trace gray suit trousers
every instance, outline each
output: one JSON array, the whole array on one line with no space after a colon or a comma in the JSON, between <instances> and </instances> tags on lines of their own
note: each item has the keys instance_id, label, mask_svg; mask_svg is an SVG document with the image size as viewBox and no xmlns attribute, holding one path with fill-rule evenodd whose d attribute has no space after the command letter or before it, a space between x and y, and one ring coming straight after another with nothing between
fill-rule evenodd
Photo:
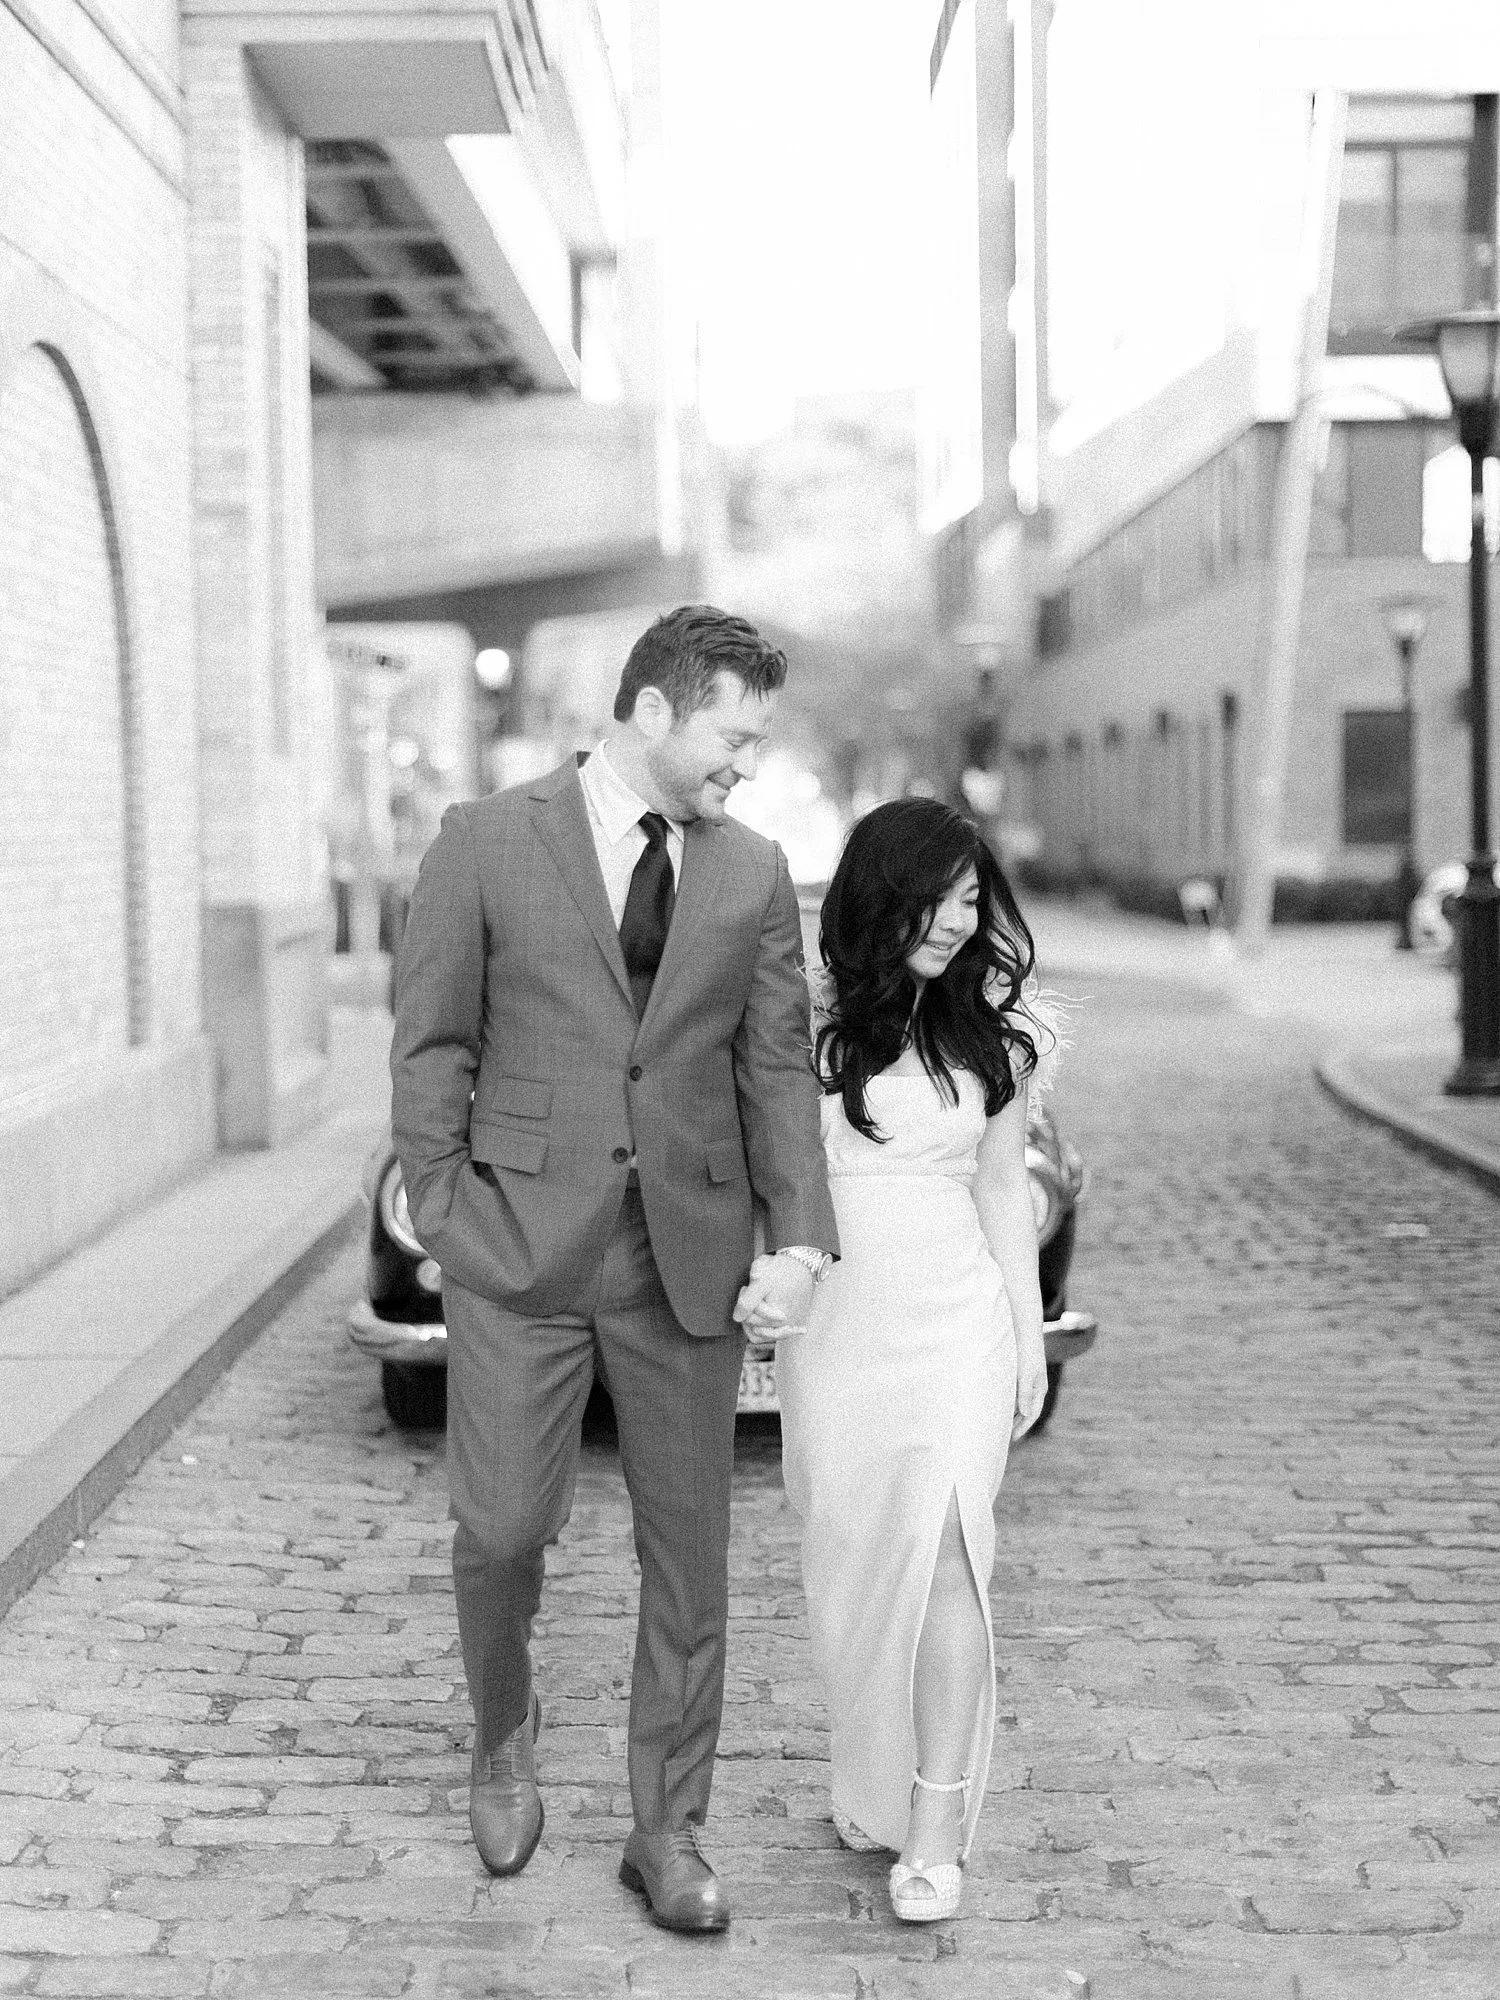
<instances>
[{"instance_id":1,"label":"gray suit trousers","mask_svg":"<svg viewBox=\"0 0 1500 2000\"><path fill-rule=\"evenodd\" d=\"M529 1714L531 1683L529 1640L543 1584L545 1547L557 1539L571 1512L582 1414L596 1367L612 1396L642 1576L628 1739L629 1777L635 1823L647 1833L704 1821L722 1709L728 1593L727 1568L735 1413L744 1337L693 1338L672 1313L652 1256L640 1193L631 1187L588 1295L569 1312L536 1320L519 1316L444 1277L443 1298L449 1334L448 1457L455 1531L453 1560L460 1639L481 1750L493 1748Z\"/></svg>"}]
</instances>

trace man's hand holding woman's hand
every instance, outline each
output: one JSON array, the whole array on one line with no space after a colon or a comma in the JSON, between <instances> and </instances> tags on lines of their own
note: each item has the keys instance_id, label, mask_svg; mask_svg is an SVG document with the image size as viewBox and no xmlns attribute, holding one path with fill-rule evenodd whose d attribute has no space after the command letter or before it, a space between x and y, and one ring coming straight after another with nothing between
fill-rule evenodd
<instances>
[{"instance_id":1,"label":"man's hand holding woman's hand","mask_svg":"<svg viewBox=\"0 0 1500 2000\"><path fill-rule=\"evenodd\" d=\"M814 1279L812 1273L796 1258L762 1254L753 1259L749 1276L736 1301L732 1316L751 1334L775 1341L804 1327L813 1301Z\"/></svg>"}]
</instances>

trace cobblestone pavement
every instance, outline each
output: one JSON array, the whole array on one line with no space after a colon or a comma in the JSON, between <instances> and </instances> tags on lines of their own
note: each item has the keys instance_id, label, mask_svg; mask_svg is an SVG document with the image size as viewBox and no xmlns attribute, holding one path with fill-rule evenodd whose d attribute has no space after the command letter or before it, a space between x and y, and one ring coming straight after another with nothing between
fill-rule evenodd
<instances>
[{"instance_id":1,"label":"cobblestone pavement","mask_svg":"<svg viewBox=\"0 0 1500 2000\"><path fill-rule=\"evenodd\" d=\"M897 1927L885 1906L881 1862L841 1852L826 1816L826 1753L773 1438L747 1433L740 1444L729 1699L710 1839L739 1911L726 1940L685 1942L652 1930L614 1875L627 1820L624 1739L633 1592L627 1517L609 1440L589 1443L572 1525L553 1563L538 1643L548 1832L523 1878L492 1884L477 1866L463 1817L466 1713L452 1616L441 1445L386 1426L372 1373L340 1336L359 1261L349 1252L294 1303L76 1549L0 1623L0 1990L59 1995L653 1996L1156 2000L1475 2000L1500 1994L1500 1579L1495 1559L1500 1206L1337 1110L1311 1083L1304 1031L1236 1016L1203 991L1099 981L1081 1018L1059 1105L1094 1172L1074 1292L1105 1319L1101 1347L1071 1373L1052 1431L1012 1457L993 1595L1003 1673L994 1778L960 1919L929 1931Z\"/></svg>"}]
</instances>

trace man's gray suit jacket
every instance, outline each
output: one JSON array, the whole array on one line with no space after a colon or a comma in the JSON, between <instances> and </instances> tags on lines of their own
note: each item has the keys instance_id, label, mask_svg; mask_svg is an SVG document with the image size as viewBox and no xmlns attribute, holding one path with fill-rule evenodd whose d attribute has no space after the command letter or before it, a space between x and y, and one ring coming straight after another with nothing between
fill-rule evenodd
<instances>
[{"instance_id":1,"label":"man's gray suit jacket","mask_svg":"<svg viewBox=\"0 0 1500 2000\"><path fill-rule=\"evenodd\" d=\"M421 868L400 955L392 1060L394 1133L416 1235L451 1279L523 1316L543 1318L574 1308L605 1252L634 1152L654 1257L674 1313L694 1336L730 1332L732 1304L751 1262L754 1206L760 1204L768 1248L798 1243L838 1251L809 1055L809 1010L796 897L780 847L735 821L689 823L668 943L643 1018L637 1019L575 763L528 784L450 808Z\"/></svg>"}]
</instances>

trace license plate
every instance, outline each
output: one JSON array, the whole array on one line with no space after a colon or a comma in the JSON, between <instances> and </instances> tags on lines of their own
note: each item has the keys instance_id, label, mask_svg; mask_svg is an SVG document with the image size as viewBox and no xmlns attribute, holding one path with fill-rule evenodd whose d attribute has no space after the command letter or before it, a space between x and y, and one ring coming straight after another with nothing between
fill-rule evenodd
<instances>
[{"instance_id":1,"label":"license plate","mask_svg":"<svg viewBox=\"0 0 1500 2000\"><path fill-rule=\"evenodd\" d=\"M737 1409L740 1414L775 1412L779 1409L776 1394L775 1367L774 1358L758 1359L747 1356L742 1363Z\"/></svg>"}]
</instances>

